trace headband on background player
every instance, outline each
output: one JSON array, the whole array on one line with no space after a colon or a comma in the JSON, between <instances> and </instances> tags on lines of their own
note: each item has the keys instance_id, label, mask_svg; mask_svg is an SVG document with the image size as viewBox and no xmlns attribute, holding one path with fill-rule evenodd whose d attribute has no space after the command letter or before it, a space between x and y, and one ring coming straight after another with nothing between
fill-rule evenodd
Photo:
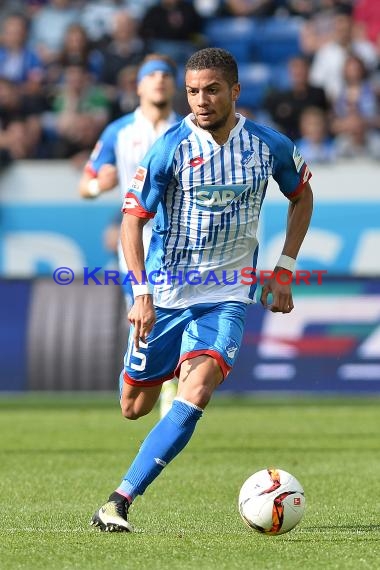
<instances>
[{"instance_id":1,"label":"headband on background player","mask_svg":"<svg viewBox=\"0 0 380 570\"><path fill-rule=\"evenodd\" d=\"M142 65L138 72L137 77L137 81L138 83L146 76L157 71L161 71L168 74L172 75L175 80L176 76L176 72L173 66L165 61L157 59L158 60L152 60L148 61Z\"/></svg>"}]
</instances>

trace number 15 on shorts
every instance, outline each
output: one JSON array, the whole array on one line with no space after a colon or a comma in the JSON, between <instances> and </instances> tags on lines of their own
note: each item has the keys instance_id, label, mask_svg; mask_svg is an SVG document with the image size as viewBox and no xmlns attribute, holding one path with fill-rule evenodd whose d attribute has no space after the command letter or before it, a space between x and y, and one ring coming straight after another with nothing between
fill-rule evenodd
<instances>
[{"instance_id":1,"label":"number 15 on shorts","mask_svg":"<svg viewBox=\"0 0 380 570\"><path fill-rule=\"evenodd\" d=\"M125 364L132 369L140 372L145 370L147 357L141 350L148 349L148 343L144 343L144 342L140 340L139 345L139 349L137 349L132 339L131 339L126 357ZM131 361L133 357L133 362Z\"/></svg>"}]
</instances>

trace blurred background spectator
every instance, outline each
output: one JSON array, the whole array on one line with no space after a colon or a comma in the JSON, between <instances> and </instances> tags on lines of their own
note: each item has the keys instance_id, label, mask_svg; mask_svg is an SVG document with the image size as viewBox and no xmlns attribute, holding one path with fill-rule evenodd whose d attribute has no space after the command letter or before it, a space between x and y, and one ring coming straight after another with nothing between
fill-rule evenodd
<instances>
[{"instance_id":1,"label":"blurred background spectator","mask_svg":"<svg viewBox=\"0 0 380 570\"><path fill-rule=\"evenodd\" d=\"M333 13L337 11L341 13L346 13L351 14L352 10L352 0L286 0L284 3L288 14L292 16L298 16L307 19L311 19L318 14L323 13L329 16Z\"/></svg>"},{"instance_id":2,"label":"blurred background spectator","mask_svg":"<svg viewBox=\"0 0 380 570\"><path fill-rule=\"evenodd\" d=\"M222 2L222 0L194 0L193 4L197 13L202 17L200 18L206 19L214 17L220 15L220 11Z\"/></svg>"},{"instance_id":3,"label":"blurred background spectator","mask_svg":"<svg viewBox=\"0 0 380 570\"><path fill-rule=\"evenodd\" d=\"M336 123L343 124L346 117L352 112L356 112L364 118L370 127L378 125L379 109L377 100L369 78L369 74L362 60L351 53L346 60L343 69L343 83L340 92L338 93L334 103L334 110L336 118Z\"/></svg>"},{"instance_id":4,"label":"blurred background spectator","mask_svg":"<svg viewBox=\"0 0 380 570\"><path fill-rule=\"evenodd\" d=\"M86 2L82 3L80 21L81 25L85 28L88 37L93 44L97 45L101 45L106 37L110 34L112 24L112 20L115 13L119 8L120 3L116 0L89 0Z\"/></svg>"},{"instance_id":5,"label":"blurred background spectator","mask_svg":"<svg viewBox=\"0 0 380 570\"><path fill-rule=\"evenodd\" d=\"M337 96L334 103L334 119L332 125L333 132L337 136L338 156L351 157L365 155L380 159L380 131L376 131L380 126L379 105L369 78L369 74L362 60L351 53L346 59L343 70L343 84L340 92Z\"/></svg>"},{"instance_id":6,"label":"blurred background spectator","mask_svg":"<svg viewBox=\"0 0 380 570\"><path fill-rule=\"evenodd\" d=\"M276 0L224 0L221 6L221 10L220 11L222 16L245 17L257 17L272 16L277 8Z\"/></svg>"},{"instance_id":7,"label":"blurred background spectator","mask_svg":"<svg viewBox=\"0 0 380 570\"><path fill-rule=\"evenodd\" d=\"M55 54L51 56L49 63L45 63L46 75L46 88L50 91L54 90L54 86L60 84L65 67L72 64L79 64L85 67L92 76L95 81L100 81L103 67L103 59L102 55L98 49L94 49L85 29L81 24L74 23L69 25L66 29L63 40L62 46Z\"/></svg>"},{"instance_id":8,"label":"blurred background spectator","mask_svg":"<svg viewBox=\"0 0 380 570\"><path fill-rule=\"evenodd\" d=\"M196 48L199 44L201 38L202 28L202 20L192 3L181 0L161 0L147 10L142 19L139 31L141 37L145 40L148 50L152 52L165 53L171 57L178 63L182 63Z\"/></svg>"},{"instance_id":9,"label":"blurred background spectator","mask_svg":"<svg viewBox=\"0 0 380 570\"><path fill-rule=\"evenodd\" d=\"M103 50L102 49L103 63L101 81L106 84L115 86L117 84L119 72L127 66L132 65L138 65L144 57L145 53L145 48L143 40L138 36L137 29L137 22L127 10L120 10L113 14L110 32L110 37Z\"/></svg>"},{"instance_id":10,"label":"blurred background spectator","mask_svg":"<svg viewBox=\"0 0 380 570\"><path fill-rule=\"evenodd\" d=\"M379 43L380 29L380 3L376 0L356 0L354 4L353 13L353 20L361 27L363 35L375 45Z\"/></svg>"},{"instance_id":11,"label":"blurred background spectator","mask_svg":"<svg viewBox=\"0 0 380 570\"><path fill-rule=\"evenodd\" d=\"M38 106L34 107L31 101L22 94L17 85L17 84L5 78L0 78L0 166L3 166L16 159L40 157L38 155L42 132Z\"/></svg>"},{"instance_id":12,"label":"blurred background spectator","mask_svg":"<svg viewBox=\"0 0 380 570\"><path fill-rule=\"evenodd\" d=\"M0 153L1 157L0 162L7 165L10 161L17 159L22 159L33 158L40 139L40 124L32 117L21 118L21 116L14 118L6 123L4 127L0 131Z\"/></svg>"},{"instance_id":13,"label":"blurred background spectator","mask_svg":"<svg viewBox=\"0 0 380 570\"><path fill-rule=\"evenodd\" d=\"M329 111L329 106L324 89L310 85L309 78L309 73L310 65L308 59L304 57L296 57L290 59L288 65L290 85L289 89L285 90L274 89L269 93L264 102L264 107L269 113L271 119L277 128L294 140L300 137L300 117L304 109L308 107L317 107L325 113Z\"/></svg>"},{"instance_id":14,"label":"blurred background spectator","mask_svg":"<svg viewBox=\"0 0 380 570\"><path fill-rule=\"evenodd\" d=\"M135 110L139 102L139 98L137 94L137 74L138 66L128 65L119 72L117 76L117 83L113 91L113 95L111 100L110 113L110 122L122 116Z\"/></svg>"},{"instance_id":15,"label":"blurred background spectator","mask_svg":"<svg viewBox=\"0 0 380 570\"><path fill-rule=\"evenodd\" d=\"M135 109L138 101L136 90L136 67L149 52L156 51L172 56L179 66L178 87L174 108L184 115L188 110L183 84L183 69L188 56L200 47L211 45L227 48L238 59L242 88L240 105L248 115L260 122L266 122L298 141L313 160L322 161L365 153L377 160L380 131L380 3L368 0L186 0L2 0L0 9L0 130L3 164L18 158L85 158L105 123Z\"/></svg>"},{"instance_id":16,"label":"blurred background spectator","mask_svg":"<svg viewBox=\"0 0 380 570\"><path fill-rule=\"evenodd\" d=\"M354 53L361 58L369 70L374 70L378 63L378 59L375 48L366 38L360 37L358 38L355 34L354 22L350 16L346 14L339 13L333 16L333 35L332 39L320 47L314 55L311 67L310 78L312 84L324 88L330 100L334 101L338 94L341 90L343 82L343 70L344 64L349 52Z\"/></svg>"},{"instance_id":17,"label":"blurred background spectator","mask_svg":"<svg viewBox=\"0 0 380 570\"><path fill-rule=\"evenodd\" d=\"M48 0L45 6L38 10L32 19L30 35L30 40L31 44L37 51L44 64L47 65L56 60L63 47L66 31L69 26L79 21L80 17L80 12L72 0Z\"/></svg>"},{"instance_id":18,"label":"blurred background spectator","mask_svg":"<svg viewBox=\"0 0 380 570\"><path fill-rule=\"evenodd\" d=\"M22 13L25 8L25 4L23 0L7 0L0 2L0 23L3 23L6 16L12 13Z\"/></svg>"},{"instance_id":19,"label":"blurred background spectator","mask_svg":"<svg viewBox=\"0 0 380 570\"><path fill-rule=\"evenodd\" d=\"M3 21L1 27L0 60L0 77L6 78L17 83L22 91L34 91L39 88L43 77L43 68L42 63L36 53L28 47L28 27L27 20L20 14L15 13L6 16Z\"/></svg>"},{"instance_id":20,"label":"blurred background spectator","mask_svg":"<svg viewBox=\"0 0 380 570\"><path fill-rule=\"evenodd\" d=\"M94 84L88 70L81 64L71 64L65 68L63 80L52 103L52 108L54 120L53 125L53 134L55 138L55 149L54 154L56 158L68 158L85 159L95 143L101 131L105 126L109 118L109 101L102 87Z\"/></svg>"},{"instance_id":21,"label":"blurred background spectator","mask_svg":"<svg viewBox=\"0 0 380 570\"><path fill-rule=\"evenodd\" d=\"M299 119L299 124L300 138L296 142L298 149L308 164L323 163L329 163L336 159L336 153L335 144L328 130L327 117L323 110L317 107L305 107L301 113Z\"/></svg>"},{"instance_id":22,"label":"blurred background spectator","mask_svg":"<svg viewBox=\"0 0 380 570\"><path fill-rule=\"evenodd\" d=\"M62 47L57 56L57 61L60 67L64 69L67 65L76 64L83 65L96 81L100 80L102 75L104 58L98 49L93 49L87 33L82 25L75 23L68 26L65 33Z\"/></svg>"},{"instance_id":23,"label":"blurred background spectator","mask_svg":"<svg viewBox=\"0 0 380 570\"><path fill-rule=\"evenodd\" d=\"M337 156L341 158L372 158L378 160L380 159L380 137L378 132L368 128L365 120L358 112L353 112L346 118L345 125L345 129L336 138Z\"/></svg>"}]
</instances>

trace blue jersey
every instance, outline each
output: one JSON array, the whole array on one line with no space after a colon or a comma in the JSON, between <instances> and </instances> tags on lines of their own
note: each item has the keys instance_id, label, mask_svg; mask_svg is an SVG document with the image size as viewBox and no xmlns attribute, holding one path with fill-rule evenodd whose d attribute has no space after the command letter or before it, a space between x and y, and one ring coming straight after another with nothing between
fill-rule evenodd
<instances>
[{"instance_id":1,"label":"blue jersey","mask_svg":"<svg viewBox=\"0 0 380 570\"><path fill-rule=\"evenodd\" d=\"M179 122L183 118L174 112L170 113L166 121L162 121L158 131L150 120L146 118L139 107L134 111L110 123L102 133L84 169L95 177L104 164L116 165L117 169L122 198L123 198L129 183L142 159L158 138L174 124ZM144 228L144 250L148 251L152 228L150 224ZM119 264L122 271L127 272L124 256L120 243L118 249Z\"/></svg>"},{"instance_id":2,"label":"blue jersey","mask_svg":"<svg viewBox=\"0 0 380 570\"><path fill-rule=\"evenodd\" d=\"M261 207L270 177L275 179L284 195L289 199L300 193L311 175L304 160L291 140L274 130L237 115L238 121L225 144L219 145L209 132L196 126L193 121L193 115L189 115L158 140L139 166L131 182L123 204L123 211L141 217L154 218L153 234L147 257L146 267L149 279L154 284L154 302L157 306L179 308L198 303L214 303L225 301L253 302L255 286L244 284L243 274L250 268L255 268L258 252L257 229Z\"/></svg>"},{"instance_id":3,"label":"blue jersey","mask_svg":"<svg viewBox=\"0 0 380 570\"><path fill-rule=\"evenodd\" d=\"M159 132L157 131L151 121L144 116L140 108L138 108L133 112L128 114L114 121L108 125L102 133L92 152L89 160L86 166L86 171L96 176L101 167L105 164L111 164L117 166L119 181L123 196L140 162L158 138L174 124L180 121L182 117L173 112L171 113L166 121L162 121Z\"/></svg>"}]
</instances>

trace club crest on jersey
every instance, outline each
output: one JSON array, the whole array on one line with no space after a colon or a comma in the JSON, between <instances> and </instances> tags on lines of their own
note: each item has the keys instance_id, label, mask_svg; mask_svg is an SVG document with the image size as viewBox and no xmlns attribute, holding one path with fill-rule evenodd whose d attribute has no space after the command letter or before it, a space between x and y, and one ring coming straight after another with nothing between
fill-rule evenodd
<instances>
[{"instance_id":1,"label":"club crest on jersey","mask_svg":"<svg viewBox=\"0 0 380 570\"><path fill-rule=\"evenodd\" d=\"M254 151L247 150L242 152L242 158L241 162L242 166L247 167L254 167L255 165L255 155Z\"/></svg>"},{"instance_id":2,"label":"club crest on jersey","mask_svg":"<svg viewBox=\"0 0 380 570\"><path fill-rule=\"evenodd\" d=\"M231 339L225 350L226 350L227 356L232 359L233 357L234 359L237 349L238 351L238 347L237 342Z\"/></svg>"},{"instance_id":3,"label":"club crest on jersey","mask_svg":"<svg viewBox=\"0 0 380 570\"><path fill-rule=\"evenodd\" d=\"M217 212L215 211L222 211L234 200L244 192L250 189L250 185L209 185L199 186L195 188L195 198L196 208L200 210Z\"/></svg>"},{"instance_id":4,"label":"club crest on jersey","mask_svg":"<svg viewBox=\"0 0 380 570\"><path fill-rule=\"evenodd\" d=\"M194 168L203 164L204 164L204 160L202 157L198 156L199 157L192 158L189 163L189 165L193 168Z\"/></svg>"}]
</instances>

